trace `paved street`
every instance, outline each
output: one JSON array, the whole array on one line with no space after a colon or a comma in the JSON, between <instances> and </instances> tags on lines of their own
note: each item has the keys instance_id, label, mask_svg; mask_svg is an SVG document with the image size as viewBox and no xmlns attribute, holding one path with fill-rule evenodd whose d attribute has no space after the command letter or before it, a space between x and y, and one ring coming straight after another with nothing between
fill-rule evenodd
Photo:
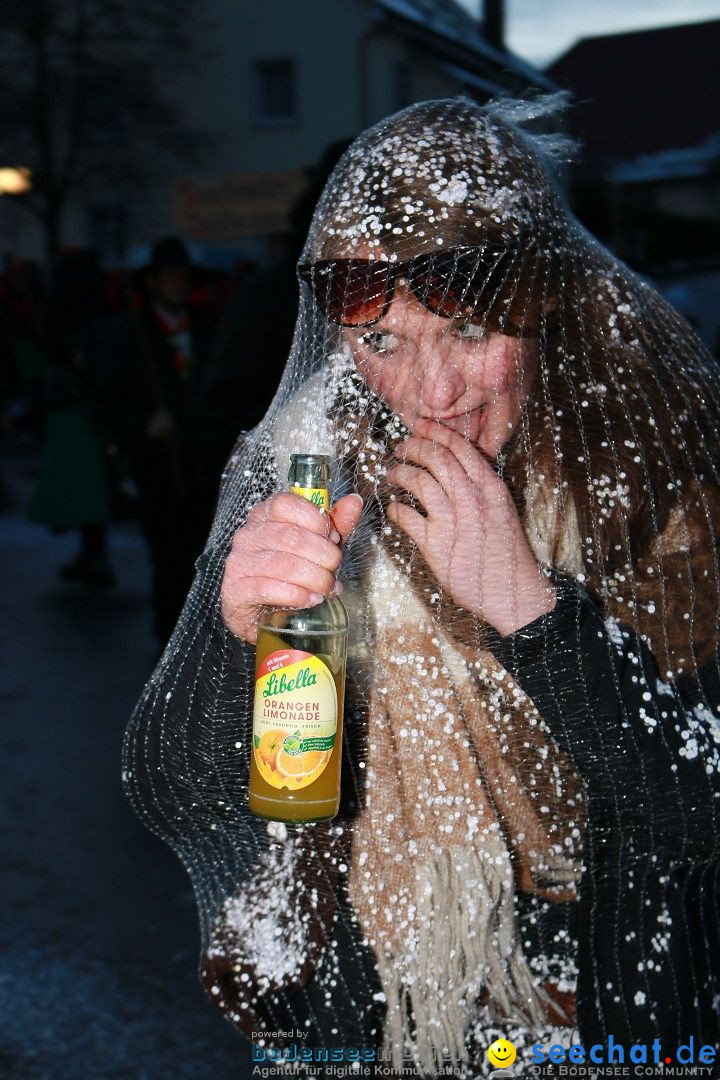
<instances>
[{"instance_id":1,"label":"paved street","mask_svg":"<svg viewBox=\"0 0 720 1080\"><path fill-rule=\"evenodd\" d=\"M3 842L3 916L0 932L0 1077L58 1080L166 1080L244 1080L252 1072L245 1042L208 1004L196 978L199 935L190 884L175 857L136 821L120 787L120 743L128 716L154 660L145 551L133 525L119 525L112 532L112 557L119 583L111 590L93 591L59 582L56 568L74 554L76 541L70 534L56 537L24 520L21 511L33 478L32 456L15 452L3 467L5 512L0 519L0 618L3 647L0 681L0 800Z\"/></svg>"}]
</instances>

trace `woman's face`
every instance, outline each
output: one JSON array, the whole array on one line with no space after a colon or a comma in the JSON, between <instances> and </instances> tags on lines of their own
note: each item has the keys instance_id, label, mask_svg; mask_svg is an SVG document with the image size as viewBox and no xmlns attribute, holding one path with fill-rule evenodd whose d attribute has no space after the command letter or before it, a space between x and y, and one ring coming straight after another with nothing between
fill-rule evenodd
<instances>
[{"instance_id":1,"label":"woman's face","mask_svg":"<svg viewBox=\"0 0 720 1080\"><path fill-rule=\"evenodd\" d=\"M407 288L397 282L392 304L382 319L368 327L344 328L344 334L352 350L356 366L371 390L380 396L412 432L417 416L437 420L466 437L492 460L507 442L518 423L533 383L537 366L537 344L534 338L507 336L473 324L437 316L422 306Z\"/></svg>"}]
</instances>

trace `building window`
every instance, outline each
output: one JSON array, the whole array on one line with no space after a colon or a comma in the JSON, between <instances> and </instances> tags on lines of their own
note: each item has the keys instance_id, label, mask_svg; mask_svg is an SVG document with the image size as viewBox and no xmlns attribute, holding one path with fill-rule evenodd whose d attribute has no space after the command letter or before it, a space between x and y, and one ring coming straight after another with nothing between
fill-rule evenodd
<instances>
[{"instance_id":1,"label":"building window","mask_svg":"<svg viewBox=\"0 0 720 1080\"><path fill-rule=\"evenodd\" d=\"M255 120L263 124L282 124L296 121L298 114L295 61L291 58L256 61L254 67L255 95Z\"/></svg>"}]
</instances>

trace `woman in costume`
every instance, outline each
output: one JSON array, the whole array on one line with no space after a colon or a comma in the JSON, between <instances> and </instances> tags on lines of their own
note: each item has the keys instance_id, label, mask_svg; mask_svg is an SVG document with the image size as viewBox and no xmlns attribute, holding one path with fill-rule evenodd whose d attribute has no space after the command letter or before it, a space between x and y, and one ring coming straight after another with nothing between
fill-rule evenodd
<instances>
[{"instance_id":1,"label":"woman in costume","mask_svg":"<svg viewBox=\"0 0 720 1080\"><path fill-rule=\"evenodd\" d=\"M247 1035L264 1031L266 1048L287 1046L289 1029L304 1031L308 1047L371 1048L424 1077L446 1062L462 1077L488 1074L487 1047L498 1037L513 1041L519 1065L532 1063L532 1045L660 1042L671 1054L693 1034L698 1045L719 1042L720 946L716 929L720 736L717 651L718 397L712 361L690 329L656 293L595 242L570 215L550 175L561 141L525 132L522 123L556 102L479 105L459 98L413 105L364 133L341 158L318 205L299 271L303 286L295 339L281 385L264 421L240 439L225 475L217 516L181 621L136 711L126 743L126 784L143 817L177 850L193 878L203 926L203 980L212 999ZM340 589L351 619L341 809L335 821L287 828L252 817L247 807L256 624L265 606L304 608ZM336 480L331 521L285 489L290 453L330 453Z\"/></svg>"}]
</instances>

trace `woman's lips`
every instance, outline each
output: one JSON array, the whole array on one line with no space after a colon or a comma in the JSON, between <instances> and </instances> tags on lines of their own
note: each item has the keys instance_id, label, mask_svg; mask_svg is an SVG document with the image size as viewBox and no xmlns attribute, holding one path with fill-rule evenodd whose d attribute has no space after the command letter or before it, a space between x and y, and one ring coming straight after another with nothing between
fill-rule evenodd
<instances>
[{"instance_id":1,"label":"woman's lips","mask_svg":"<svg viewBox=\"0 0 720 1080\"><path fill-rule=\"evenodd\" d=\"M443 418L435 418L437 422L442 424L468 438L472 441L476 440L484 424L486 412L486 406L480 406L470 411L454 416Z\"/></svg>"}]
</instances>

